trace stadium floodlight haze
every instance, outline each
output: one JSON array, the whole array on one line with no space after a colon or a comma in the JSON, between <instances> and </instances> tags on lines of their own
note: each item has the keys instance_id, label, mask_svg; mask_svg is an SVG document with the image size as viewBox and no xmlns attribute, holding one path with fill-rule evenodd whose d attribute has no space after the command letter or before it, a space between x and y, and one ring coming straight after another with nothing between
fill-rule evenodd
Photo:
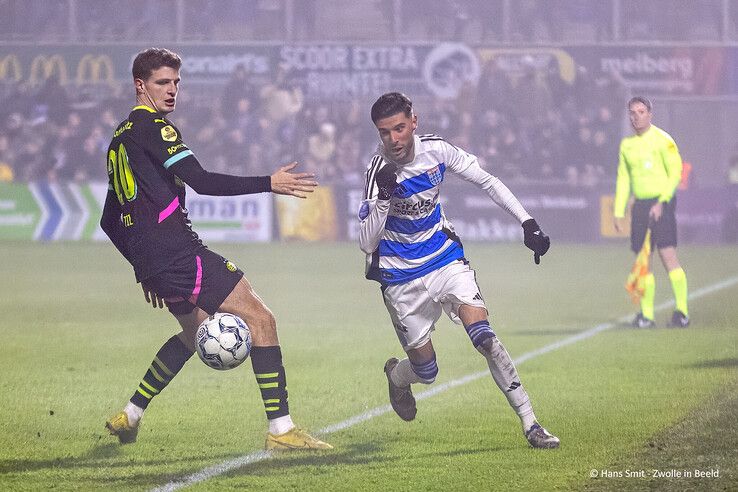
<instances>
[{"instance_id":1,"label":"stadium floodlight haze","mask_svg":"<svg viewBox=\"0 0 738 492\"><path fill-rule=\"evenodd\" d=\"M732 0L129 0L0 0L0 233L1 385L6 396L0 410L0 488L154 489L215 488L338 490L525 490L738 489L734 459L735 428L738 267L738 2ZM188 333L216 310L241 319L249 331L247 363L227 371L214 371L194 357ZM151 47L161 51L143 72L132 73L135 57ZM377 101L411 101L411 112L400 103L371 111ZM289 447L311 447L308 456L275 452Z\"/></svg>"}]
</instances>

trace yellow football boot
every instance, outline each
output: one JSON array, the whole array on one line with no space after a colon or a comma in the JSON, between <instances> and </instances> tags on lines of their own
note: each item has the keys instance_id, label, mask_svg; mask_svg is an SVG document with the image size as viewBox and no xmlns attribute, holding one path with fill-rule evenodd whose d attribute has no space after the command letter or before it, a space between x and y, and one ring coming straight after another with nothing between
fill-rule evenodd
<instances>
[{"instance_id":1,"label":"yellow football boot","mask_svg":"<svg viewBox=\"0 0 738 492\"><path fill-rule=\"evenodd\" d=\"M275 435L268 433L266 438L265 447L266 450L284 451L289 450L321 450L334 449L331 445L313 437L306 432L295 427L291 430L283 434Z\"/></svg>"},{"instance_id":2,"label":"yellow football boot","mask_svg":"<svg viewBox=\"0 0 738 492\"><path fill-rule=\"evenodd\" d=\"M132 427L129 423L128 417L125 411L122 411L113 416L106 422L105 426L109 431L111 435L117 436L121 444L126 444L135 442L138 434L138 425Z\"/></svg>"}]
</instances>

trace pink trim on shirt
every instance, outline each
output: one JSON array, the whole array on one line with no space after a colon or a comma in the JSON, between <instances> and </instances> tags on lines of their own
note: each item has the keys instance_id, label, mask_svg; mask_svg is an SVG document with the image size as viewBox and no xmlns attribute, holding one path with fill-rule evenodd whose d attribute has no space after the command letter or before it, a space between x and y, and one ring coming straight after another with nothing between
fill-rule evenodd
<instances>
[{"instance_id":1,"label":"pink trim on shirt","mask_svg":"<svg viewBox=\"0 0 738 492\"><path fill-rule=\"evenodd\" d=\"M202 268L201 257L196 255L197 271L195 283L195 286L189 300L192 304L196 304L201 289L202 273Z\"/></svg>"},{"instance_id":2,"label":"pink trim on shirt","mask_svg":"<svg viewBox=\"0 0 738 492\"><path fill-rule=\"evenodd\" d=\"M158 223L162 222L176 210L179 206L179 202L178 197L175 197L173 201L163 210L160 213L158 219Z\"/></svg>"}]
</instances>

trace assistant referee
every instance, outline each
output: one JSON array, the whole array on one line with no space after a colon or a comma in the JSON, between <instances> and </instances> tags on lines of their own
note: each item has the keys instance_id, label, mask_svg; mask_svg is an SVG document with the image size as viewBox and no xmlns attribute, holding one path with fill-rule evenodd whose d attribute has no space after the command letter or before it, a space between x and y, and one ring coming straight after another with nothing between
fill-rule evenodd
<instances>
[{"instance_id":1,"label":"assistant referee","mask_svg":"<svg viewBox=\"0 0 738 492\"><path fill-rule=\"evenodd\" d=\"M643 244L647 229L651 228L652 245L656 246L663 265L668 273L677 307L668 326L687 327L690 323L687 304L688 291L686 275L679 262L676 251L677 239L676 216L676 189L681 179L682 160L675 142L668 133L652 124L652 102L643 96L635 96L628 103L629 120L636 134L622 139L620 146L614 209L614 224L617 231L623 230L626 207L631 193L636 197L632 210L631 231L631 250L637 254ZM640 328L655 327L654 312L655 278L650 272L645 280L645 291L641 301L641 311L633 321L633 325Z\"/></svg>"}]
</instances>

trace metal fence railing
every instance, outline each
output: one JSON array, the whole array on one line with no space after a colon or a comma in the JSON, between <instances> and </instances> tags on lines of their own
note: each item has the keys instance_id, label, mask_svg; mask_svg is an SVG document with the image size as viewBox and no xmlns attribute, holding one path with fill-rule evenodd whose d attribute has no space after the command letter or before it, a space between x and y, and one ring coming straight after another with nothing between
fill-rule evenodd
<instances>
[{"instance_id":1,"label":"metal fence railing","mask_svg":"<svg viewBox=\"0 0 738 492\"><path fill-rule=\"evenodd\" d=\"M220 0L216 2L208 0L126 0L124 9L119 2L96 0L0 0L0 40L17 42L96 43L129 41L214 43L254 41L319 42L353 41L392 42L410 39L417 41L459 41L471 44L530 44L687 43L738 44L738 1L733 0L509 0Z\"/></svg>"}]
</instances>

